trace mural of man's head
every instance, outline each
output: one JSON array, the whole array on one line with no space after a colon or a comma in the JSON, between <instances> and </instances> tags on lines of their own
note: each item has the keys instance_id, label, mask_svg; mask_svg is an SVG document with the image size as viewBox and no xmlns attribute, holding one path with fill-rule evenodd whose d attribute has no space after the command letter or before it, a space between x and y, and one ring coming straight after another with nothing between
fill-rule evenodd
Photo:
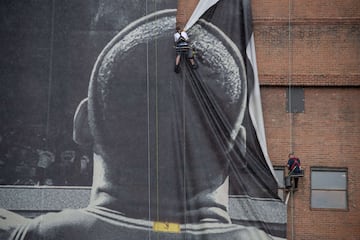
<instances>
[{"instance_id":1,"label":"mural of man's head","mask_svg":"<svg viewBox=\"0 0 360 240\"><path fill-rule=\"evenodd\" d=\"M75 117L74 140L85 145L91 141L94 147L94 178L91 204L104 206L120 211L131 217L156 219L180 222L192 222L207 219L214 219L225 222L230 221L227 212L227 188L228 156L240 140L240 154L245 152L245 133L242 123L246 104L247 92L246 79L241 55L230 39L212 24L201 21L188 31L190 38L197 52L196 59L199 66L197 70L187 69L184 60L181 74L175 74L173 70L175 55L172 36L176 22L176 10L164 10L144 17L130 24L112 39L99 56L92 72L89 88L88 100L81 103Z\"/></svg>"}]
</instances>

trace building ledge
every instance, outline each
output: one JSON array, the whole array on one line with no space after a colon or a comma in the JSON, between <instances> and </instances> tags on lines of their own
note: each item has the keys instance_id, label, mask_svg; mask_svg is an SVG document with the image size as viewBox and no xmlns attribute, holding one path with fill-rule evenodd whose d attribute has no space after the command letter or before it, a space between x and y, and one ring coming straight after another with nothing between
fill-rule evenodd
<instances>
[{"instance_id":1,"label":"building ledge","mask_svg":"<svg viewBox=\"0 0 360 240\"><path fill-rule=\"evenodd\" d=\"M85 207L88 205L90 197L91 187L68 187L60 186L62 187L54 186L21 186L5 185L0 187L0 208L16 211L58 211L67 208L71 208L75 209Z\"/></svg>"},{"instance_id":2,"label":"building ledge","mask_svg":"<svg viewBox=\"0 0 360 240\"><path fill-rule=\"evenodd\" d=\"M287 86L292 85L290 86L326 87L360 87L360 74L347 75L323 74L317 75L295 74L291 75L271 74L259 74L260 84L262 86Z\"/></svg>"},{"instance_id":3,"label":"building ledge","mask_svg":"<svg viewBox=\"0 0 360 240\"><path fill-rule=\"evenodd\" d=\"M360 25L360 17L338 17L326 18L328 17L320 18L290 18L292 19L286 18L274 18L271 17L267 18L254 18L253 20L253 24L256 25L290 25L288 24L295 25L328 25L340 25L338 24L345 25L343 24L352 25Z\"/></svg>"}]
</instances>

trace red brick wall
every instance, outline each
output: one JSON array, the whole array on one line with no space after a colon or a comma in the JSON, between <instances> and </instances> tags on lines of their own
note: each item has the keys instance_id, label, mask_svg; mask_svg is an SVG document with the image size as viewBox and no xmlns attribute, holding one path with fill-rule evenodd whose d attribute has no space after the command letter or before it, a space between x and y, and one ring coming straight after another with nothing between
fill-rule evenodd
<instances>
[{"instance_id":1,"label":"red brick wall","mask_svg":"<svg viewBox=\"0 0 360 240\"><path fill-rule=\"evenodd\" d=\"M360 187L358 171L360 167L359 149L360 137L360 93L359 88L305 88L305 112L293 114L292 121L290 114L286 112L286 87L262 87L261 90L265 125L269 155L275 166L282 166L286 163L287 155L290 150L290 143L292 138L294 143L293 149L302 161L302 165L305 169L305 177L300 179L299 190L295 194L295 235L297 240L318 239L318 240L359 239L360 233L360 211L358 206L360 197ZM310 169L313 166L348 168L348 211L322 211L310 209ZM288 216L288 233L291 234L291 215L289 211ZM289 234L288 239L291 239Z\"/></svg>"},{"instance_id":2,"label":"red brick wall","mask_svg":"<svg viewBox=\"0 0 360 240\"><path fill-rule=\"evenodd\" d=\"M360 146L360 48L360 1L355 0L277 1L253 0L254 30L260 81L262 86L262 99L269 154L274 165L284 165L293 140L293 149L301 159L306 170L305 177L300 180L299 191L295 193L294 204L294 218L291 213L291 200L288 209L288 239L304 240L311 239L325 240L345 239L360 239L360 211L358 206L360 185L358 171L360 164L359 152ZM348 211L327 211L311 210L310 205L310 166L337 167L348 168ZM286 112L286 91L289 84L294 85L305 86L305 112L291 115ZM292 226L293 218L294 222L294 233ZM292 5L289 9L289 1Z\"/></svg>"},{"instance_id":3,"label":"red brick wall","mask_svg":"<svg viewBox=\"0 0 360 240\"><path fill-rule=\"evenodd\" d=\"M301 159L306 170L305 177L300 180L299 191L295 193L294 208L295 229L292 233L292 222L290 202L288 210L288 239L305 240L311 239L322 240L351 240L360 239L360 178L358 174L360 167L360 88L360 0L304 0L300 1L290 0L252 0L254 31L265 124L266 135L270 158L275 166L286 164L288 152L293 149ZM348 211L311 210L310 205L310 169L313 166L348 168ZM289 85L305 86L305 113L292 114L286 113L286 91ZM183 21L189 16L197 1L179 0L178 6L182 8L177 18Z\"/></svg>"},{"instance_id":4,"label":"red brick wall","mask_svg":"<svg viewBox=\"0 0 360 240\"><path fill-rule=\"evenodd\" d=\"M315 164L334 166L341 160L340 165L346 163L346 159L354 160L359 158L360 128L360 92L358 88L305 88L305 113L294 113L291 120L291 114L286 112L286 94L287 88L281 87L262 87L261 89L266 131L270 155L274 157L273 161L277 164L282 163L276 159L286 158L287 154L290 149L290 139L292 134L295 143L294 150L307 158L315 158L310 162ZM292 132L290 130L291 122L293 127Z\"/></svg>"},{"instance_id":5,"label":"red brick wall","mask_svg":"<svg viewBox=\"0 0 360 240\"><path fill-rule=\"evenodd\" d=\"M182 28L184 27L188 19L189 19L199 0L178 0L177 11L177 15L176 17L177 21L177 25L181 27Z\"/></svg>"},{"instance_id":6,"label":"red brick wall","mask_svg":"<svg viewBox=\"0 0 360 240\"><path fill-rule=\"evenodd\" d=\"M360 1L354 0L291 1L287 0L278 1L252 0L254 23L254 30L258 60L259 72L262 85L287 85L291 73L291 81L293 85L320 86L332 86L336 85L359 86L360 82L360 35Z\"/></svg>"}]
</instances>

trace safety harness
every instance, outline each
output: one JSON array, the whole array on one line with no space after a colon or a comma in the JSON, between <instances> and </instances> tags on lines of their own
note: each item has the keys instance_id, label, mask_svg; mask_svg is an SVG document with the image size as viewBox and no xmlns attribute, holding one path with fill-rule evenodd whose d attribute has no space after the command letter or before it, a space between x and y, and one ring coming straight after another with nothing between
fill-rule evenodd
<instances>
[{"instance_id":1,"label":"safety harness","mask_svg":"<svg viewBox=\"0 0 360 240\"><path fill-rule=\"evenodd\" d=\"M182 35L180 31L179 35L180 33L180 36L178 40L176 42L176 46L181 47L188 46L188 44L186 40Z\"/></svg>"},{"instance_id":2,"label":"safety harness","mask_svg":"<svg viewBox=\"0 0 360 240\"><path fill-rule=\"evenodd\" d=\"M300 166L299 159L297 158L292 158L294 161L290 168L291 170L292 173L297 167L300 171Z\"/></svg>"}]
</instances>

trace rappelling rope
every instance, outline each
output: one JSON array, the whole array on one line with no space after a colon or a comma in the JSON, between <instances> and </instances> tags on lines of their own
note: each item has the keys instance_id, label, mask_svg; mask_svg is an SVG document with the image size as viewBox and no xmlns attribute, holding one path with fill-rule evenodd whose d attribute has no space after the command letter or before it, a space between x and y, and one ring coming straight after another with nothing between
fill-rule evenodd
<instances>
[{"instance_id":1,"label":"rappelling rope","mask_svg":"<svg viewBox=\"0 0 360 240\"><path fill-rule=\"evenodd\" d=\"M149 40L147 40L146 47L146 67L147 101L147 127L148 131L147 135L148 147L148 151L147 155L148 161L148 217L150 222L152 220L151 201L152 197L151 176L151 168L152 170L151 161L151 140L152 142L150 131L150 85L150 69L149 62L154 62L155 66L155 102L155 135L155 151L156 183L156 219L158 220L160 219L159 192L159 146L159 136L158 105L158 63L157 38L155 38L155 43L154 47L155 55L154 54L155 61L153 61L150 58ZM157 8L156 1L153 1L153 9L149 11L149 5L148 0L146 0L145 9L145 16L152 12L156 12ZM149 240L151 233L151 228L149 231Z\"/></svg>"},{"instance_id":2,"label":"rappelling rope","mask_svg":"<svg viewBox=\"0 0 360 240\"><path fill-rule=\"evenodd\" d=\"M289 5L288 12L288 106L289 116L290 134L289 139L290 137L290 152L293 152L294 145L293 130L293 122L292 101L292 65L293 61L292 48L292 25L291 20L292 4L292 0L287 1Z\"/></svg>"},{"instance_id":3,"label":"rappelling rope","mask_svg":"<svg viewBox=\"0 0 360 240\"><path fill-rule=\"evenodd\" d=\"M290 152L293 152L294 145L293 128L293 117L294 115L292 111L292 65L293 61L292 46L292 37L291 33L292 29L291 17L292 9L292 0L288 0L288 6L289 4L288 11L288 60L288 99L289 109L290 139ZM291 239L293 240L295 236L294 219L294 197L293 192L292 190L289 194L290 198L292 195L291 202L291 208L290 212L291 216Z\"/></svg>"},{"instance_id":4,"label":"rappelling rope","mask_svg":"<svg viewBox=\"0 0 360 240\"><path fill-rule=\"evenodd\" d=\"M146 77L147 97L147 125L148 123L147 130L148 130L147 135L147 139L148 151L147 155L148 165L148 219L150 222L151 218L151 157L150 140L151 142L150 135L150 102L149 73L149 45L147 40L146 49ZM148 0L146 0L145 9L145 13L147 16L148 12ZM149 229L148 237L150 240L151 233L151 229Z\"/></svg>"},{"instance_id":5,"label":"rappelling rope","mask_svg":"<svg viewBox=\"0 0 360 240\"><path fill-rule=\"evenodd\" d=\"M182 121L183 127L182 125L183 135L183 187L184 189L183 194L184 207L185 205L184 212L184 222L186 225L187 221L186 207L187 205L187 193L186 195L187 189L187 185L186 180L187 182L186 174L186 170L187 166L186 161L186 115L186 100L185 102L186 94L186 77L185 72L185 68L182 72L181 70L182 78L181 76L182 82L182 114L183 118ZM185 63L185 59L182 53L181 56L180 63Z\"/></svg>"},{"instance_id":6,"label":"rappelling rope","mask_svg":"<svg viewBox=\"0 0 360 240\"><path fill-rule=\"evenodd\" d=\"M158 55L157 46L158 42L156 37L155 40L155 44L154 48L155 52L155 82L156 90L155 97L155 101L156 107L155 105L156 117L155 115L156 121L156 140L155 138L156 144L156 179L156 190L157 198L156 196L157 202L157 208L156 206L157 214L157 220L161 219L160 218L159 209L160 211L159 200L160 200L159 193L159 143L159 117L158 112L159 114L158 101ZM154 12L156 12L157 8L156 1L154 1Z\"/></svg>"},{"instance_id":7,"label":"rappelling rope","mask_svg":"<svg viewBox=\"0 0 360 240\"><path fill-rule=\"evenodd\" d=\"M48 141L50 133L50 118L52 91L52 86L53 76L52 78L53 72L53 58L54 36L55 16L55 1L53 0L52 3L52 9L51 16L52 14L51 23L51 31L50 42L49 63L48 82L48 93L47 110L46 129L46 148L48 148Z\"/></svg>"}]
</instances>

